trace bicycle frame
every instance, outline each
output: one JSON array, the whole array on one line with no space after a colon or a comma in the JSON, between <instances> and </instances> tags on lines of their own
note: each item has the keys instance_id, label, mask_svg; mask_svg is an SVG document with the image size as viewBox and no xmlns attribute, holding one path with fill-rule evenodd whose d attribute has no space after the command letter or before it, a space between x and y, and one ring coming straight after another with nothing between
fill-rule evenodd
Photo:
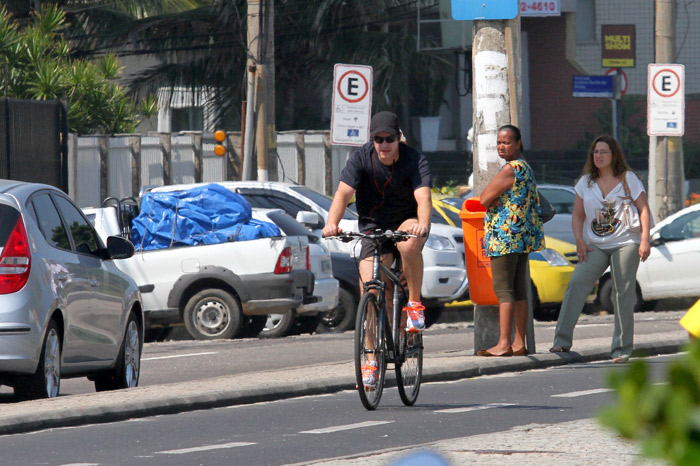
<instances>
[{"instance_id":1,"label":"bicycle frame","mask_svg":"<svg viewBox=\"0 0 700 466\"><path fill-rule=\"evenodd\" d=\"M401 328L401 303L400 298L402 294L405 296L405 291L399 277L401 269L401 257L396 253L394 267L390 268L385 265L381 262L381 257L378 249L376 249L373 258L373 268L372 279L363 283L363 292L367 292L371 290L378 290L378 295L377 300L379 304L379 321L382 328L379 333L385 335L387 347L387 356L388 362L399 363L403 362L400 349L397 351ZM388 278L393 283L392 304L392 316L393 326L389 319L386 300L386 281L381 279L381 272L384 272Z\"/></svg>"}]
</instances>

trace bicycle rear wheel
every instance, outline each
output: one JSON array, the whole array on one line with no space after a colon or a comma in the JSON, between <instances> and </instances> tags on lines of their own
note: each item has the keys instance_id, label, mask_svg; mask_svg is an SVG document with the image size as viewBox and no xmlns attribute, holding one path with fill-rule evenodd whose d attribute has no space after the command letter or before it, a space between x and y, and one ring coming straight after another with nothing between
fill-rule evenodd
<instances>
[{"instance_id":1,"label":"bicycle rear wheel","mask_svg":"<svg viewBox=\"0 0 700 466\"><path fill-rule=\"evenodd\" d=\"M403 362L395 365L395 369L397 385L402 402L407 406L412 406L417 400L420 388L422 376L423 353L422 334L411 334L401 330L401 351L405 356Z\"/></svg>"},{"instance_id":2,"label":"bicycle rear wheel","mask_svg":"<svg viewBox=\"0 0 700 466\"><path fill-rule=\"evenodd\" d=\"M384 387L386 367L386 359L384 329L384 324L380 318L379 307L376 296L368 292L363 295L358 306L355 331L355 369L357 386L362 404L368 410L374 410L378 406ZM363 384L363 369L372 361L376 362L377 370L375 374L375 384L367 385Z\"/></svg>"}]
</instances>

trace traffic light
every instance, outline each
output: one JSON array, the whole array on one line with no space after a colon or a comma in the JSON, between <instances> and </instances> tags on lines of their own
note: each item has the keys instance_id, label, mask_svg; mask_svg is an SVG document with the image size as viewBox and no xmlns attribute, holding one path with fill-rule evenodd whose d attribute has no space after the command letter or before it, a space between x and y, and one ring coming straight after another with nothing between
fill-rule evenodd
<instances>
[{"instance_id":1,"label":"traffic light","mask_svg":"<svg viewBox=\"0 0 700 466\"><path fill-rule=\"evenodd\" d=\"M226 152L225 148L222 144L226 136L225 132L221 130L217 130L214 134L214 138L217 142L217 143L214 149L214 153L218 156L224 156Z\"/></svg>"}]
</instances>

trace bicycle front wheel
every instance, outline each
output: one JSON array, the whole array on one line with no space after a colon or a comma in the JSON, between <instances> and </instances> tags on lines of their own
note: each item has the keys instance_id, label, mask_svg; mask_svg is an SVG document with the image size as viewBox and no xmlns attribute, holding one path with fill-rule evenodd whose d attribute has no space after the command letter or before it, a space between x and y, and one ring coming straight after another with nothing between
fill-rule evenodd
<instances>
[{"instance_id":1,"label":"bicycle front wheel","mask_svg":"<svg viewBox=\"0 0 700 466\"><path fill-rule=\"evenodd\" d=\"M384 333L384 324L380 316L379 304L375 295L368 292L363 295L358 306L355 331L355 369L357 386L362 404L368 410L374 410L378 406L383 390L385 378L386 366L385 338Z\"/></svg>"},{"instance_id":2,"label":"bicycle front wheel","mask_svg":"<svg viewBox=\"0 0 700 466\"><path fill-rule=\"evenodd\" d=\"M395 364L395 369L397 385L402 402L407 406L412 406L417 400L420 388L422 375L423 353L422 334L411 334L401 330L401 351L404 356L402 364Z\"/></svg>"}]
</instances>

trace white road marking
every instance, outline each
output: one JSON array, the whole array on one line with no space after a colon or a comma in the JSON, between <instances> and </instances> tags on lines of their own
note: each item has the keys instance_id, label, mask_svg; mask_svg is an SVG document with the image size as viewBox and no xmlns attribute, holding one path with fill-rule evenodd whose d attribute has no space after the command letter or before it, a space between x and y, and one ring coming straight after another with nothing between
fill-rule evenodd
<instances>
[{"instance_id":1,"label":"white road marking","mask_svg":"<svg viewBox=\"0 0 700 466\"><path fill-rule=\"evenodd\" d=\"M367 421L358 423L346 425L330 427L319 429L304 431L299 433L314 434L323 434L355 429L392 423L395 421Z\"/></svg>"},{"instance_id":2,"label":"white road marking","mask_svg":"<svg viewBox=\"0 0 700 466\"><path fill-rule=\"evenodd\" d=\"M518 405L515 403L489 403L491 404L480 405L467 407L457 408L453 408L438 410L434 412L438 413L458 413L482 410L496 408L508 407Z\"/></svg>"},{"instance_id":3,"label":"white road marking","mask_svg":"<svg viewBox=\"0 0 700 466\"><path fill-rule=\"evenodd\" d=\"M230 443L214 445L207 445L196 447L182 449L163 451L155 452L158 454L168 454L175 455L192 453L211 450L233 448L245 446L255 445L255 443L247 442L234 442Z\"/></svg>"},{"instance_id":4,"label":"white road marking","mask_svg":"<svg viewBox=\"0 0 700 466\"><path fill-rule=\"evenodd\" d=\"M219 354L216 352L203 352L199 353L194 353L175 355L156 357L146 358L142 358L141 361L160 360L165 359L169 359L185 357L189 357L207 355Z\"/></svg>"},{"instance_id":5,"label":"white road marking","mask_svg":"<svg viewBox=\"0 0 700 466\"><path fill-rule=\"evenodd\" d=\"M600 388L598 389L594 389L582 391L572 392L560 394L552 395L552 397L559 397L570 398L584 396L594 394L604 393L613 391L612 389L604 388Z\"/></svg>"}]
</instances>

